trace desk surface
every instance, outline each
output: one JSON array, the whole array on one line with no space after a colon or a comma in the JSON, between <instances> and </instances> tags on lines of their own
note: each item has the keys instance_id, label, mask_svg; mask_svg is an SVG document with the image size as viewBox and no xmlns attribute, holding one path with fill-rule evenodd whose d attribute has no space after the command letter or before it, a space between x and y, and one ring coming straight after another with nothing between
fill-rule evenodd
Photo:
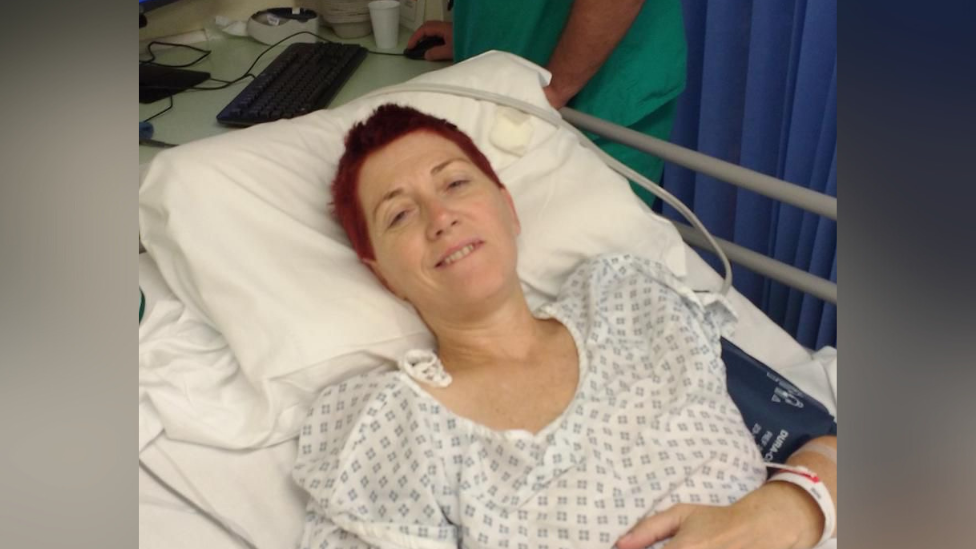
<instances>
[{"instance_id":1,"label":"desk surface","mask_svg":"<svg viewBox=\"0 0 976 549\"><path fill-rule=\"evenodd\" d=\"M190 90L173 96L173 108L153 120L155 139L169 143L180 144L234 130L235 128L218 124L215 117L252 79L247 79L221 90L207 91ZM449 62L432 62L409 59L399 56L370 53L333 99L330 106L339 106L372 90L406 81L420 74L448 66ZM232 80L240 76L267 46L248 38L222 36L194 46L212 51L207 58L189 68L209 72L213 78ZM197 54L184 48L175 48L157 52L157 62L168 64L177 64L193 59ZM372 35L359 39L340 39L323 28L319 35L340 42L357 43L374 52L378 50ZM169 106L168 98L149 104L139 104L139 119L143 120ZM291 42L286 42L264 55L252 71L255 75L270 63ZM139 163L149 162L162 148L139 145ZM402 52L410 33L402 27L399 33L399 46L392 52ZM210 82L202 85L220 85Z\"/></svg>"}]
</instances>

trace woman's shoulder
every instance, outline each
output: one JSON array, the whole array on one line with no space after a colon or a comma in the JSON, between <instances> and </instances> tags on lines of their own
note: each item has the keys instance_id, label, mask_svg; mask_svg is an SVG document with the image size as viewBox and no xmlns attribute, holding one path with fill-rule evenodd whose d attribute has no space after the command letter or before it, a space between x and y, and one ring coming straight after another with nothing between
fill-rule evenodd
<instances>
[{"instance_id":1,"label":"woman's shoulder","mask_svg":"<svg viewBox=\"0 0 976 549\"><path fill-rule=\"evenodd\" d=\"M455 535L452 527L439 517L437 495L440 480L437 457L430 449L429 437L416 411L420 406L405 374L399 371L384 371L354 377L326 388L313 405L300 435L292 476L297 485L309 495L309 511L326 524L340 524L343 530L355 533L368 532L375 539L403 540L397 545L410 546L412 537L425 541L432 536L445 540ZM390 523L391 502L401 498L410 504L409 510L403 511L398 507L397 517L405 516L407 526L385 529ZM330 529L316 529L315 536L329 537ZM421 471L413 475L407 471Z\"/></svg>"},{"instance_id":2,"label":"woman's shoulder","mask_svg":"<svg viewBox=\"0 0 976 549\"><path fill-rule=\"evenodd\" d=\"M608 254L594 257L582 262L564 283L555 302L550 305L547 312L573 322L584 333L600 327L607 328L612 324L627 324L638 319L645 319L647 310L664 301L694 312L698 317L704 313L705 306L700 297L664 264L647 258L631 254Z\"/></svg>"},{"instance_id":3,"label":"woman's shoulder","mask_svg":"<svg viewBox=\"0 0 976 549\"><path fill-rule=\"evenodd\" d=\"M684 285L666 265L653 260L632 254L603 254L582 261L562 286L559 296L560 300L573 294L599 292L618 286L624 281L633 286L642 282L656 282L671 287L684 287Z\"/></svg>"},{"instance_id":4,"label":"woman's shoulder","mask_svg":"<svg viewBox=\"0 0 976 549\"><path fill-rule=\"evenodd\" d=\"M398 415L387 413L389 407L398 401L411 396L412 392L407 389L401 373L395 370L379 370L355 376L328 386L321 392L307 412L300 434L298 461L313 460L322 455L335 452L340 448L351 448L372 429L381 424L396 422Z\"/></svg>"},{"instance_id":5,"label":"woman's shoulder","mask_svg":"<svg viewBox=\"0 0 976 549\"><path fill-rule=\"evenodd\" d=\"M346 415L357 412L376 400L385 401L388 395L402 385L397 370L389 369L378 369L367 373L359 374L327 386L320 392L308 414L310 417L317 414L326 415L342 411Z\"/></svg>"}]
</instances>

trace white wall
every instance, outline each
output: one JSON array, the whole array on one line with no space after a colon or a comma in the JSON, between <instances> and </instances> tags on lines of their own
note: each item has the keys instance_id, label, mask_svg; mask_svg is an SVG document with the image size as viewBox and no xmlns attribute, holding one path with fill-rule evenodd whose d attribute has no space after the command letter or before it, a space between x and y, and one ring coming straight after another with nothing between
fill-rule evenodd
<instances>
[{"instance_id":1,"label":"white wall","mask_svg":"<svg viewBox=\"0 0 976 549\"><path fill-rule=\"evenodd\" d=\"M235 20L245 20L258 11L274 7L286 7L297 6L319 10L318 6L321 0L182 0L147 13L148 25L139 31L139 42L201 30L219 14ZM447 0L426 0L425 11L426 19L445 19Z\"/></svg>"},{"instance_id":2,"label":"white wall","mask_svg":"<svg viewBox=\"0 0 976 549\"><path fill-rule=\"evenodd\" d=\"M271 7L294 6L296 0L271 0L272 6L268 0L181 0L145 14L149 24L138 32L140 42L147 40L171 36L201 30L218 15L223 15L234 19L245 20L257 11Z\"/></svg>"}]
</instances>

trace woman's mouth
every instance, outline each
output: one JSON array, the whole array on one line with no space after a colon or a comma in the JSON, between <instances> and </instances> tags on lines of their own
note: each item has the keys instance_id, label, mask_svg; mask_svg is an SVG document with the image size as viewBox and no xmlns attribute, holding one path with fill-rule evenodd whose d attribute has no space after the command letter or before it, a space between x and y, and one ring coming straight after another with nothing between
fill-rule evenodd
<instances>
[{"instance_id":1,"label":"woman's mouth","mask_svg":"<svg viewBox=\"0 0 976 549\"><path fill-rule=\"evenodd\" d=\"M480 240L466 245L449 254L436 265L439 268L446 267L466 257L478 248L482 243Z\"/></svg>"}]
</instances>

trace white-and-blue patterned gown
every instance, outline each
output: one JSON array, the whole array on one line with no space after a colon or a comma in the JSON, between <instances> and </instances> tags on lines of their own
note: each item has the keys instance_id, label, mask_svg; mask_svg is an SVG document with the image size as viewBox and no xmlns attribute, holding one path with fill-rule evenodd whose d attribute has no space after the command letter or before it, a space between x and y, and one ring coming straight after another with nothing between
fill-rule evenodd
<instances>
[{"instance_id":1,"label":"white-and-blue patterned gown","mask_svg":"<svg viewBox=\"0 0 976 549\"><path fill-rule=\"evenodd\" d=\"M302 546L309 548L359 548L371 546L409 548L496 547L514 549L608 548L642 518L680 502L721 505L731 503L763 483L766 475L760 454L726 390L725 371L720 358L720 327L732 319L723 299L694 293L660 264L625 254L587 260L567 281L556 301L537 310L537 316L557 319L571 331L580 355L580 377L576 393L563 414L536 435L523 430L494 431L457 415L437 402L404 370L363 375L325 389L313 406L302 429L294 478L310 495Z\"/></svg>"}]
</instances>

